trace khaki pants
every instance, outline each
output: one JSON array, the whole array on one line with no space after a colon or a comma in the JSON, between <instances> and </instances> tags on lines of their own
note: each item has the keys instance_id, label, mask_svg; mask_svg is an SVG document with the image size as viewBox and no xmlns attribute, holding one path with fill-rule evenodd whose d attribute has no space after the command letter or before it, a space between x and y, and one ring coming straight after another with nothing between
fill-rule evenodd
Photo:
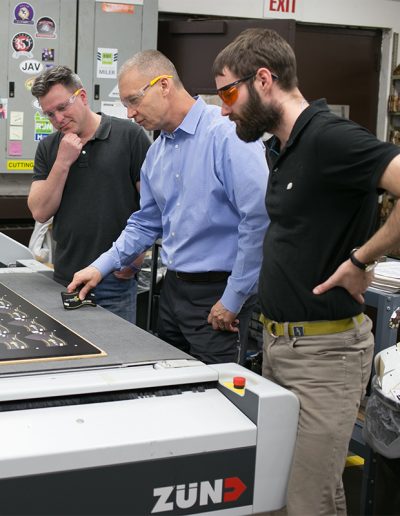
<instances>
[{"instance_id":1,"label":"khaki pants","mask_svg":"<svg viewBox=\"0 0 400 516\"><path fill-rule=\"evenodd\" d=\"M297 437L293 461L288 487L286 514L290 516L319 516L346 515L346 505L342 477L350 440L360 404L369 380L373 355L374 341L371 331L372 323L367 316L360 325L354 318L355 328L341 333L317 336L290 337L287 332L283 337L273 337L264 330L263 376L294 392L300 400L300 413Z\"/></svg>"}]
</instances>

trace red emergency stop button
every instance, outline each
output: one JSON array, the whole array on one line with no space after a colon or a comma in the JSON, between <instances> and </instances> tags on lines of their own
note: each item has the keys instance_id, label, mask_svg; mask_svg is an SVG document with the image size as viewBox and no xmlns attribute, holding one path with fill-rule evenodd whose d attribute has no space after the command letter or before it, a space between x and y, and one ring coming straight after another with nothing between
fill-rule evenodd
<instances>
[{"instance_id":1,"label":"red emergency stop button","mask_svg":"<svg viewBox=\"0 0 400 516\"><path fill-rule=\"evenodd\" d=\"M246 378L238 376L233 378L233 387L236 389L244 389L245 387L246 382Z\"/></svg>"}]
</instances>

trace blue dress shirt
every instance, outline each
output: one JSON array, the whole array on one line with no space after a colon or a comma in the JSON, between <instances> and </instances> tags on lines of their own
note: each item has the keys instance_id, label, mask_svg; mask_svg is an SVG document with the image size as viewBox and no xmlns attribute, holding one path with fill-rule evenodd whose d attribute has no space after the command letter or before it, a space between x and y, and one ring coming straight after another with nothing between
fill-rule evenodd
<instances>
[{"instance_id":1,"label":"blue dress shirt","mask_svg":"<svg viewBox=\"0 0 400 516\"><path fill-rule=\"evenodd\" d=\"M161 258L168 269L186 272L232 271L220 302L230 311L238 313L248 297L256 292L262 256L262 242L269 220L265 206L265 196L268 174L264 147L261 141L246 144L237 137L235 124L221 115L220 108L207 104L199 97L180 125L171 133L162 131L159 137L150 147L141 171L141 209L130 216L126 227L112 247L92 263L103 276L132 262L135 257L150 247L158 238L162 238Z\"/></svg>"}]
</instances>

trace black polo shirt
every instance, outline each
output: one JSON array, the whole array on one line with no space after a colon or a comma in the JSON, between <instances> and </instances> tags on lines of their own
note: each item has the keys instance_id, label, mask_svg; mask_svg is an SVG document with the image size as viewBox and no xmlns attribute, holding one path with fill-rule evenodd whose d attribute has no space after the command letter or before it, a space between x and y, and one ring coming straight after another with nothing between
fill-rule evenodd
<instances>
[{"instance_id":1,"label":"black polo shirt","mask_svg":"<svg viewBox=\"0 0 400 516\"><path fill-rule=\"evenodd\" d=\"M56 245L54 263L54 278L65 285L71 281L74 273L92 263L100 254L109 249L124 228L131 213L139 208L139 196L135 186L140 179L140 170L150 143L143 130L137 125L129 121L102 114L101 122L93 138L85 144L77 161L71 166L65 186L60 206L54 218L53 234ZM35 158L33 181L46 179L55 161L62 134L57 132L50 135L39 143Z\"/></svg>"},{"instance_id":2,"label":"black polo shirt","mask_svg":"<svg viewBox=\"0 0 400 516\"><path fill-rule=\"evenodd\" d=\"M349 256L350 251L368 240L375 230L377 218L378 181L392 159L400 153L400 149L392 144L381 142L367 130L348 120L340 118L330 112L325 100L320 100L311 104L297 119L286 146L280 154L271 153L272 164L266 198L266 205L271 220L264 242L264 256L260 277L259 292L262 313L267 317L280 322L293 321L332 320L350 317L362 312L362 308L344 288L337 287L319 296L312 294L313 288L328 278Z\"/></svg>"}]
</instances>

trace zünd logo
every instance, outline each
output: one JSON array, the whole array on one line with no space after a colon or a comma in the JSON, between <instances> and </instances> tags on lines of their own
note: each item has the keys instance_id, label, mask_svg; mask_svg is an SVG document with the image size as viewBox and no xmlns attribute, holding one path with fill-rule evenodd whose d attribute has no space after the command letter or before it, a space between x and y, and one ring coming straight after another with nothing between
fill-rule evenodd
<instances>
[{"instance_id":1,"label":"z\u00fcnd logo","mask_svg":"<svg viewBox=\"0 0 400 516\"><path fill-rule=\"evenodd\" d=\"M185 509L191 508L196 505L201 506L205 506L210 504L227 503L237 501L247 488L240 478L236 477L230 477L228 478L215 480L213 484L208 481L197 482L188 484L175 485L155 488L153 491L153 495L157 500L151 512L152 514L157 513L176 510L176 508Z\"/></svg>"}]
</instances>

